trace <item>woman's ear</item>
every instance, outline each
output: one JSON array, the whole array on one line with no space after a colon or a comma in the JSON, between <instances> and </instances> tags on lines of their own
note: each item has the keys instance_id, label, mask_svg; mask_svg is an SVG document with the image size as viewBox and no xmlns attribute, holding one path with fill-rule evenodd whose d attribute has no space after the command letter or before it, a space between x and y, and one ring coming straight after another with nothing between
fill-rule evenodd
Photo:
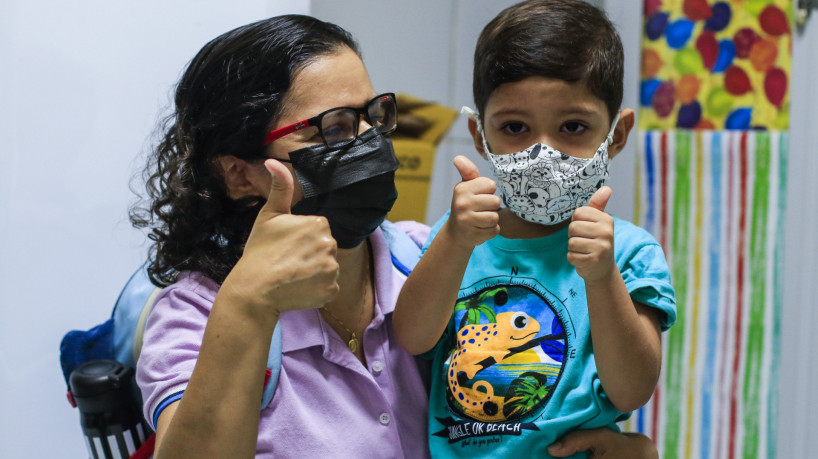
<instances>
[{"instance_id":1,"label":"woman's ear","mask_svg":"<svg viewBox=\"0 0 818 459\"><path fill-rule=\"evenodd\" d=\"M611 159L624 149L630 132L634 125L635 121L635 115L634 110L627 108L620 111L620 116L616 126L614 129L613 142L608 149L608 154Z\"/></svg>"},{"instance_id":2,"label":"woman's ear","mask_svg":"<svg viewBox=\"0 0 818 459\"><path fill-rule=\"evenodd\" d=\"M225 155L217 158L216 162L221 171L225 187L228 197L235 200L248 197L259 196L258 184L256 182L252 164L247 161L232 155Z\"/></svg>"},{"instance_id":3,"label":"woman's ear","mask_svg":"<svg viewBox=\"0 0 818 459\"><path fill-rule=\"evenodd\" d=\"M474 115L469 115L468 120L468 128L471 136L472 136L475 148L479 154L484 158L482 159L487 159L486 153L483 146L483 138L478 128L476 118L475 120Z\"/></svg>"}]
</instances>

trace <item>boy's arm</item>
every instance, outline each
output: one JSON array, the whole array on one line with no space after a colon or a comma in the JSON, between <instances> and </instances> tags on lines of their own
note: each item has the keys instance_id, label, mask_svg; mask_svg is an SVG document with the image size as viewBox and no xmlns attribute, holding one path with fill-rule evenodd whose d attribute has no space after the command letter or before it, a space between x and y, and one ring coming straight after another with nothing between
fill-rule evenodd
<instances>
[{"instance_id":1,"label":"boy's arm","mask_svg":"<svg viewBox=\"0 0 818 459\"><path fill-rule=\"evenodd\" d=\"M499 234L498 211L500 203L499 197L495 196L496 185L493 180L480 176L477 167L464 156L458 156L453 160L463 180L454 189L450 216L407 279L400 293L393 316L393 325L397 339L408 352L416 355L427 351L435 345L443 333L452 313L462 279L474 247Z\"/></svg>"},{"instance_id":2,"label":"boy's arm","mask_svg":"<svg viewBox=\"0 0 818 459\"><path fill-rule=\"evenodd\" d=\"M603 187L594 194L588 206L576 209L569 228L569 261L585 281L592 341L598 372L604 389L613 404L622 412L636 410L648 401L657 383L661 366L661 341L659 313L655 309L633 302L614 259L614 219L603 211L612 192L609 187Z\"/></svg>"}]
</instances>

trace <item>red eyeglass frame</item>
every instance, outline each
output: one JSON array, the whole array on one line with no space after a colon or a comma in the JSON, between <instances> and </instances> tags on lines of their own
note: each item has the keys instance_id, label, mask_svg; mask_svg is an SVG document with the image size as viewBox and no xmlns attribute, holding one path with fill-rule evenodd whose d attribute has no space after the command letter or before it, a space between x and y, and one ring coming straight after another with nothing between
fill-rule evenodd
<instances>
[{"instance_id":1,"label":"red eyeglass frame","mask_svg":"<svg viewBox=\"0 0 818 459\"><path fill-rule=\"evenodd\" d=\"M324 115L330 112L340 109L348 109L355 110L359 115L363 113L369 123L369 115L366 110L372 102L384 97L390 97L397 106L397 102L394 93L384 93L376 96L370 100L362 107L349 107L345 106L332 108L324 111L315 116L269 132L265 137L264 146L268 145L274 141L290 134L311 126L316 126L321 129L319 123ZM322 132L322 139L326 142Z\"/></svg>"}]
</instances>

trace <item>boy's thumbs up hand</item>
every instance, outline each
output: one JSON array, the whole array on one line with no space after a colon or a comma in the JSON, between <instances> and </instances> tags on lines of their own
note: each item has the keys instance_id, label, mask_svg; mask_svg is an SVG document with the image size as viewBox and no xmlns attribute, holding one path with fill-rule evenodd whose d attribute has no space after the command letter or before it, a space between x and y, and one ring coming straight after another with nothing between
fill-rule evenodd
<instances>
[{"instance_id":1,"label":"boy's thumbs up hand","mask_svg":"<svg viewBox=\"0 0 818 459\"><path fill-rule=\"evenodd\" d=\"M496 183L489 178L480 176L479 171L473 162L464 156L460 155L455 157L453 162L459 173L462 181L455 186L453 194L450 217L446 224L452 236L462 247L470 249L496 236L499 232L499 216L497 212L500 206L500 198L494 195L496 188Z\"/></svg>"},{"instance_id":2,"label":"boy's thumbs up hand","mask_svg":"<svg viewBox=\"0 0 818 459\"><path fill-rule=\"evenodd\" d=\"M569 227L568 260L576 269L578 274L587 281L600 280L611 274L616 266L614 256L614 219L604 211L612 192L611 187L603 186L593 194L587 206L581 207L575 210Z\"/></svg>"},{"instance_id":3,"label":"boy's thumbs up hand","mask_svg":"<svg viewBox=\"0 0 818 459\"><path fill-rule=\"evenodd\" d=\"M603 186L598 190L594 193L589 201L588 206L600 211L604 212L608 202L612 194L612 189L607 186Z\"/></svg>"},{"instance_id":4,"label":"boy's thumbs up hand","mask_svg":"<svg viewBox=\"0 0 818 459\"><path fill-rule=\"evenodd\" d=\"M268 159L264 164L272 178L268 199L259 212L247 241L242 256L225 281L221 290L229 286L231 294L238 295L242 304L249 306L258 314L277 314L285 310L319 308L335 298L339 289L337 282L339 266L336 259L337 245L331 234L327 219L319 216L290 215L294 185L292 173L279 161Z\"/></svg>"},{"instance_id":5,"label":"boy's thumbs up hand","mask_svg":"<svg viewBox=\"0 0 818 459\"><path fill-rule=\"evenodd\" d=\"M453 163L460 175L462 181L468 181L476 179L480 176L479 171L476 165L470 160L466 156L459 155L453 159Z\"/></svg>"}]
</instances>

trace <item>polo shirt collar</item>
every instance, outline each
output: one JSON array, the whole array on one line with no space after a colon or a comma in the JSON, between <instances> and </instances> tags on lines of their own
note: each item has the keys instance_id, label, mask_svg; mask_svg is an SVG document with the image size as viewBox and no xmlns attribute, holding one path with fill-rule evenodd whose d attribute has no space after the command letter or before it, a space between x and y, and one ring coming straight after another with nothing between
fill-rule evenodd
<instances>
[{"instance_id":1,"label":"polo shirt collar","mask_svg":"<svg viewBox=\"0 0 818 459\"><path fill-rule=\"evenodd\" d=\"M279 321L285 338L282 343L282 352L287 352L299 350L314 346L323 346L326 350L329 346L330 327L322 318L318 309L307 309L303 310L286 311L281 314ZM391 257L386 240L380 228L377 228L369 237L375 269L374 289L375 293L375 314L369 327L376 327L382 324L385 316L393 312L396 301L397 290L393 289L393 276L394 270L392 266Z\"/></svg>"}]
</instances>

